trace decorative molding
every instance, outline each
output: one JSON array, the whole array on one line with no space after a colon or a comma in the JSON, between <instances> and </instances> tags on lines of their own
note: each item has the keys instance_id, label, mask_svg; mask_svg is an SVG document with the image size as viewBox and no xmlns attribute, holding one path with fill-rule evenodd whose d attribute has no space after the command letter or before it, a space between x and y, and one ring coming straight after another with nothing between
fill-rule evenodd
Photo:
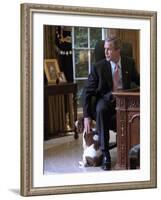
<instances>
[{"instance_id":1,"label":"decorative molding","mask_svg":"<svg viewBox=\"0 0 161 200\"><path fill-rule=\"evenodd\" d=\"M140 106L140 98L138 98L134 96L131 96L127 97L127 106L129 109L134 108L139 108Z\"/></svg>"},{"instance_id":2,"label":"decorative molding","mask_svg":"<svg viewBox=\"0 0 161 200\"><path fill-rule=\"evenodd\" d=\"M125 103L125 98L123 97L119 97L121 98L117 98L116 101L116 110L117 108L121 109L125 109L126 104Z\"/></svg>"}]
</instances>

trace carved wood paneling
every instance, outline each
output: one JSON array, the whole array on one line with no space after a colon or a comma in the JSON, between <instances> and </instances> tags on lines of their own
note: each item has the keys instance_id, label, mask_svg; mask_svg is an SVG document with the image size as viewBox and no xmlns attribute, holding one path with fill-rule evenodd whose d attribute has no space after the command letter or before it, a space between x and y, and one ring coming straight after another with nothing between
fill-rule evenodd
<instances>
[{"instance_id":1,"label":"carved wood paneling","mask_svg":"<svg viewBox=\"0 0 161 200\"><path fill-rule=\"evenodd\" d=\"M118 110L122 109L125 109L126 106L125 99L123 96L120 96L120 97L116 99L116 109L120 109Z\"/></svg>"},{"instance_id":2,"label":"carved wood paneling","mask_svg":"<svg viewBox=\"0 0 161 200\"><path fill-rule=\"evenodd\" d=\"M127 131L126 130L126 116L124 111L119 111L117 115L117 127L119 127L119 129L117 131L117 137L118 141L117 142L119 151L118 152L118 158L120 166L125 167L126 167L126 140Z\"/></svg>"},{"instance_id":3,"label":"carved wood paneling","mask_svg":"<svg viewBox=\"0 0 161 200\"><path fill-rule=\"evenodd\" d=\"M129 164L128 155L130 148L134 145L140 143L140 95L131 95L133 94L132 92L129 96L128 94L124 92L124 93L118 95L118 97L116 93L116 99L117 119L117 164L117 168L123 169L127 169L129 168Z\"/></svg>"},{"instance_id":4,"label":"carved wood paneling","mask_svg":"<svg viewBox=\"0 0 161 200\"><path fill-rule=\"evenodd\" d=\"M56 57L55 48L55 26L45 25L44 26L44 30L43 28L44 34L44 59L51 59Z\"/></svg>"},{"instance_id":5,"label":"carved wood paneling","mask_svg":"<svg viewBox=\"0 0 161 200\"><path fill-rule=\"evenodd\" d=\"M127 104L127 108L130 109L135 108L136 109L137 107L137 110L140 106L140 99L137 98L139 97L130 96L126 98L128 99L126 100Z\"/></svg>"}]
</instances>

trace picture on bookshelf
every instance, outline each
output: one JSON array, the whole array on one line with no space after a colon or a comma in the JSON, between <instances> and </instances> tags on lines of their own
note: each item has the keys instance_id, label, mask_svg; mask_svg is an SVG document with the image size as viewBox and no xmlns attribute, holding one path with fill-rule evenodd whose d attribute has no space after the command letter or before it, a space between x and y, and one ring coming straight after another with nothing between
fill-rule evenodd
<instances>
[{"instance_id":1,"label":"picture on bookshelf","mask_svg":"<svg viewBox=\"0 0 161 200\"><path fill-rule=\"evenodd\" d=\"M62 82L63 80L64 82L65 76L63 77L62 74L61 76L62 72L60 72L60 70L57 59L45 59L44 64L44 68L46 76L48 83L49 84L56 84L57 78L58 78L58 74L60 74L61 80L62 79L62 76L63 78ZM60 83L61 81L60 79Z\"/></svg>"},{"instance_id":2,"label":"picture on bookshelf","mask_svg":"<svg viewBox=\"0 0 161 200\"><path fill-rule=\"evenodd\" d=\"M57 74L57 78L59 83L66 83L67 82L64 72L58 72Z\"/></svg>"}]
</instances>

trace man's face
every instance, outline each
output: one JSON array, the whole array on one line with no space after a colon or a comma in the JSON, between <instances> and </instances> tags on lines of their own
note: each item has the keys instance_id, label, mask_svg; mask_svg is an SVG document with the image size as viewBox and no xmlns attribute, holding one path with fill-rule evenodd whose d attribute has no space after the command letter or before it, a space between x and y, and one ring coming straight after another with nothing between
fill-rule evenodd
<instances>
[{"instance_id":1,"label":"man's face","mask_svg":"<svg viewBox=\"0 0 161 200\"><path fill-rule=\"evenodd\" d=\"M105 41L104 47L105 51L105 56L108 61L118 62L120 55L120 49L115 49L113 45L113 42L112 41L110 42Z\"/></svg>"}]
</instances>

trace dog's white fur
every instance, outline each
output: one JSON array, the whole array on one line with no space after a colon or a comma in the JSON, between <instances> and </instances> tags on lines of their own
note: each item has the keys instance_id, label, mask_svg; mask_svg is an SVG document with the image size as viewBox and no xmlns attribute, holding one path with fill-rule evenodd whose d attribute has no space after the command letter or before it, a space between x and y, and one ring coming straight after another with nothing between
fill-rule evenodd
<instances>
[{"instance_id":1,"label":"dog's white fur","mask_svg":"<svg viewBox=\"0 0 161 200\"><path fill-rule=\"evenodd\" d=\"M88 165L87 157L90 157L90 159L99 158L102 156L102 152L100 148L97 149L97 151L94 147L94 144L92 144L89 146L88 147L85 140L85 136L86 132L84 130L83 135L83 150L82 163L81 161L79 162L80 166L87 167L85 166L89 166ZM95 134L93 137L93 140L97 142L98 142L99 138L98 135Z\"/></svg>"},{"instance_id":2,"label":"dog's white fur","mask_svg":"<svg viewBox=\"0 0 161 200\"><path fill-rule=\"evenodd\" d=\"M83 118L79 118L81 119L77 119L79 120L75 122L75 126L76 126L78 132L81 133L83 132L83 139L82 143L83 149L82 161L79 161L79 163L80 167L84 167L88 166L88 162L87 158L89 159L90 157L90 161L94 161L93 163L99 160L101 160L102 154L102 152L100 148L98 148L99 146L99 140L98 142L99 138L98 135L94 134L93 137L93 142L92 144L88 146L87 144L88 142L84 139L86 138L85 135L86 133L84 129L84 120ZM94 127L92 130L93 134L95 131ZM97 142L97 148L96 150L95 145Z\"/></svg>"}]
</instances>

